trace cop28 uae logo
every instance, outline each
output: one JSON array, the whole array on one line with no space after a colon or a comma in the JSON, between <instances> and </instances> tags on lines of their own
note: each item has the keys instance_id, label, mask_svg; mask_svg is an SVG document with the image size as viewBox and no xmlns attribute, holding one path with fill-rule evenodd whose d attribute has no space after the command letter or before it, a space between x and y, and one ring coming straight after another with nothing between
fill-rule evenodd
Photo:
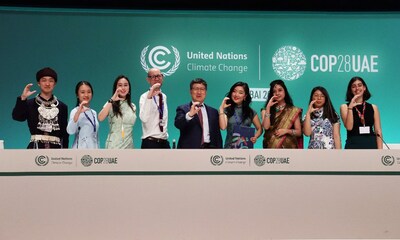
<instances>
[{"instance_id":1,"label":"cop28 uae logo","mask_svg":"<svg viewBox=\"0 0 400 240\"><path fill-rule=\"evenodd\" d=\"M89 155L85 155L81 158L81 162L83 166L87 167L91 166L93 162L93 158Z\"/></svg>"},{"instance_id":2,"label":"cop28 uae logo","mask_svg":"<svg viewBox=\"0 0 400 240\"><path fill-rule=\"evenodd\" d=\"M264 156L260 155L257 155L254 159L254 163L258 166L260 167L264 165L265 165L266 160Z\"/></svg>"},{"instance_id":3,"label":"cop28 uae logo","mask_svg":"<svg viewBox=\"0 0 400 240\"><path fill-rule=\"evenodd\" d=\"M272 65L273 69L278 76L284 80L295 80L299 78L303 75L306 68L306 58L302 51L298 47L294 46L283 46L276 51L272 58Z\"/></svg>"},{"instance_id":4,"label":"cop28 uae logo","mask_svg":"<svg viewBox=\"0 0 400 240\"><path fill-rule=\"evenodd\" d=\"M172 52L169 48L162 46L156 46L149 50L149 45L142 50L140 58L141 65L146 72L151 68L158 68L164 75L169 76L173 74L178 68L180 64L180 58L179 51L173 46L171 46Z\"/></svg>"}]
</instances>

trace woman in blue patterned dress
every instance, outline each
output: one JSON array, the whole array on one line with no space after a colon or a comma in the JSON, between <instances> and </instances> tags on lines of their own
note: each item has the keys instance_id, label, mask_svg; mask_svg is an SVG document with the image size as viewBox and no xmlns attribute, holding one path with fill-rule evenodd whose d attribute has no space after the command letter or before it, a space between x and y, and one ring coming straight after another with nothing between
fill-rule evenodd
<instances>
[{"instance_id":1,"label":"woman in blue patterned dress","mask_svg":"<svg viewBox=\"0 0 400 240\"><path fill-rule=\"evenodd\" d=\"M318 86L312 89L308 109L305 116L303 118L303 134L310 137L308 148L311 149L341 149L340 128L340 120L339 116L335 110L330 99L329 95L327 91L324 87Z\"/></svg>"},{"instance_id":2,"label":"woman in blue patterned dress","mask_svg":"<svg viewBox=\"0 0 400 240\"><path fill-rule=\"evenodd\" d=\"M221 104L219 110L219 124L221 130L227 130L224 148L249 148L247 141L242 142L241 139L242 139L240 135L235 137L235 127L243 128L245 129L254 125L256 131L253 136L249 139L254 145L258 138L262 135L263 131L260 120L256 112L250 106L252 99L250 95L249 87L247 83L239 81L234 84L226 95ZM253 148L252 144L250 148Z\"/></svg>"}]
</instances>

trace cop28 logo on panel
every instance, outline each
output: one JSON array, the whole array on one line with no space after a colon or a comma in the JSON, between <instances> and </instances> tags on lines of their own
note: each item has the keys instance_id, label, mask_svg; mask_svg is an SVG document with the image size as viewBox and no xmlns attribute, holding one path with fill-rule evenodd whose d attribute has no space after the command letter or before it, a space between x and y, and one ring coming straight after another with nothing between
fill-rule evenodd
<instances>
[{"instance_id":1,"label":"cop28 logo on panel","mask_svg":"<svg viewBox=\"0 0 400 240\"><path fill-rule=\"evenodd\" d=\"M272 65L273 69L278 76L284 80L295 80L299 78L304 74L306 67L306 58L302 51L298 47L294 46L283 46L276 51L272 58Z\"/></svg>"},{"instance_id":2,"label":"cop28 logo on panel","mask_svg":"<svg viewBox=\"0 0 400 240\"><path fill-rule=\"evenodd\" d=\"M173 46L170 48L163 46L156 46L149 49L149 45L143 49L141 53L140 60L142 67L146 72L151 68L158 68L165 76L169 76L173 74L179 68L180 62L180 55L178 49Z\"/></svg>"},{"instance_id":3,"label":"cop28 logo on panel","mask_svg":"<svg viewBox=\"0 0 400 240\"><path fill-rule=\"evenodd\" d=\"M330 73L334 72L341 73L362 73L366 72L371 73L379 73L379 56L375 54L350 54L342 53L338 54L332 53L325 53L311 54L308 61L301 49L295 46L288 45L280 48L276 51L272 58L272 66L275 73L284 80L295 80L301 77L304 73L308 63L310 72Z\"/></svg>"}]
</instances>

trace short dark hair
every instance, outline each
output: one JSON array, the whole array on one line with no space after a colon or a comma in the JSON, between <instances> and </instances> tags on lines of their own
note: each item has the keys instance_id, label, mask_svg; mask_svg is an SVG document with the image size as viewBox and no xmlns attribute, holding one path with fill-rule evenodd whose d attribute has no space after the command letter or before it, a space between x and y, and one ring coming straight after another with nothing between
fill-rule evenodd
<instances>
[{"instance_id":1,"label":"short dark hair","mask_svg":"<svg viewBox=\"0 0 400 240\"><path fill-rule=\"evenodd\" d=\"M370 91L369 91L365 81L360 77L358 76L352 77L348 84L346 95L346 101L349 102L351 101L354 96L351 89L353 83L358 80L362 82L366 89L363 94L363 101L368 101L366 100L370 99L371 95Z\"/></svg>"},{"instance_id":2,"label":"short dark hair","mask_svg":"<svg viewBox=\"0 0 400 240\"><path fill-rule=\"evenodd\" d=\"M204 85L206 90L207 90L207 83L204 79L200 78L197 78L193 79L190 83L190 88L191 90L194 84L200 84Z\"/></svg>"}]
</instances>

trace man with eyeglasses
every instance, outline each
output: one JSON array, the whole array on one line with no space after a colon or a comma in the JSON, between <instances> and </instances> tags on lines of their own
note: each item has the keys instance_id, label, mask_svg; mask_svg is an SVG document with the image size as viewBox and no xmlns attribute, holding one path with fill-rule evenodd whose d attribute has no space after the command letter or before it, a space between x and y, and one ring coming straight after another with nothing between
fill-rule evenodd
<instances>
[{"instance_id":1,"label":"man with eyeglasses","mask_svg":"<svg viewBox=\"0 0 400 240\"><path fill-rule=\"evenodd\" d=\"M170 144L168 140L168 133L167 129L168 125L168 116L167 97L161 90L162 82L163 84L164 77L160 70L156 68L152 68L148 70L147 76L147 80L150 86L150 89L141 95L139 103L140 111L139 116L141 120L142 124L142 140L141 149L170 149Z\"/></svg>"},{"instance_id":2,"label":"man with eyeglasses","mask_svg":"<svg viewBox=\"0 0 400 240\"><path fill-rule=\"evenodd\" d=\"M222 148L222 138L219 125L219 114L216 109L204 104L207 92L207 82L201 78L196 78L190 82L190 92L192 99L192 101L177 107L174 125L180 130L180 136L178 142L177 148L189 148L193 149L206 148Z\"/></svg>"}]
</instances>

